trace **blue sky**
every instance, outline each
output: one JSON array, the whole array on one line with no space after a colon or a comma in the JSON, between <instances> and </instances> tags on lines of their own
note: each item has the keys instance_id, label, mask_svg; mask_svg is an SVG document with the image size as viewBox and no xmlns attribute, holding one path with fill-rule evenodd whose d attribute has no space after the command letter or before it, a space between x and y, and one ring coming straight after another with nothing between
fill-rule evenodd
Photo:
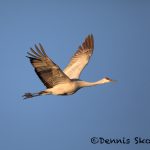
<instances>
[{"instance_id":1,"label":"blue sky","mask_svg":"<svg viewBox=\"0 0 150 150\"><path fill-rule=\"evenodd\" d=\"M72 1L66 0L62 1L58 0L46 0L6 1L0 0L0 31L1 69L0 88L1 92L0 109L0 149L5 150L51 150L71 150L84 149L89 150L110 149L121 150L128 149L149 149L149 145L145 144L136 145L132 143L128 145L114 144L109 145L103 144L93 144L89 141L91 137L119 138L125 137L133 139L136 135L145 138L150 138L150 108L149 110L150 102L150 72L149 68L150 60L149 58L150 54L150 2L145 0L143 1L120 1L114 0L110 1L94 0L80 0ZM32 67L26 57L26 52L37 43L41 42L49 56L62 68L66 66L72 56L84 39L89 33L93 33L95 40L95 46L94 53L89 64L81 75L81 79L88 81L95 81L105 76L118 80L118 82L100 86L82 89L72 96L45 96L37 97L28 101L23 101L21 96L26 92L33 92L42 90L45 88L36 75Z\"/></svg>"}]
</instances>

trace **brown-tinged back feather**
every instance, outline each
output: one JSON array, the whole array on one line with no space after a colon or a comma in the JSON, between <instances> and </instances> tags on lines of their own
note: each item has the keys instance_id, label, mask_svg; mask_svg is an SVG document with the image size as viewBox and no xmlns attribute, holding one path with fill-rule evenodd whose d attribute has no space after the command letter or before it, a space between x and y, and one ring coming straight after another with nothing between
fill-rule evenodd
<instances>
[{"instance_id":1,"label":"brown-tinged back feather","mask_svg":"<svg viewBox=\"0 0 150 150\"><path fill-rule=\"evenodd\" d=\"M46 54L42 45L40 43L38 48L37 44L36 46L35 44L36 51L31 48L31 53L27 52L29 56L27 56L30 60L30 61L34 68L36 73L43 83L47 88L51 88L58 84L66 82L69 82L70 80L67 75L63 73L63 72L59 67L59 66L54 63Z\"/></svg>"}]
</instances>

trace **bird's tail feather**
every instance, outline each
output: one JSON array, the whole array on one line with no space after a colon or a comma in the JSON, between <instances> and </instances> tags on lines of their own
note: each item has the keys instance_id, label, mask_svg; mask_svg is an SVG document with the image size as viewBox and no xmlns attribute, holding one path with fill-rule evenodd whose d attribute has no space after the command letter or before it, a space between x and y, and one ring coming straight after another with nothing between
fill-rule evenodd
<instances>
[{"instance_id":1,"label":"bird's tail feather","mask_svg":"<svg viewBox=\"0 0 150 150\"><path fill-rule=\"evenodd\" d=\"M42 92L32 93L26 93L22 96L25 100L26 99L38 96L43 95L47 94L46 93L45 91L40 91Z\"/></svg>"}]
</instances>

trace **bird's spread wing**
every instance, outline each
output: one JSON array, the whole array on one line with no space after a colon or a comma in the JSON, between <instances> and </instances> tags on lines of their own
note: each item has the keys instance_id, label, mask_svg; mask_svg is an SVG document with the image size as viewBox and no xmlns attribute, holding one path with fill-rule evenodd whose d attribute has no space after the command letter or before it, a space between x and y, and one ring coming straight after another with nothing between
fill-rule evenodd
<instances>
[{"instance_id":1,"label":"bird's spread wing","mask_svg":"<svg viewBox=\"0 0 150 150\"><path fill-rule=\"evenodd\" d=\"M54 63L47 55L44 50L44 49L41 44L39 44L39 48L36 44L35 47L36 51L31 48L30 50L32 51L28 52L27 51L28 55L27 57L31 60L30 61L34 68L36 73L43 83L47 88L51 88L56 85L62 83L67 82L65 81L70 81L70 80L67 75L63 73L63 72L59 67L59 66Z\"/></svg>"},{"instance_id":2,"label":"bird's spread wing","mask_svg":"<svg viewBox=\"0 0 150 150\"><path fill-rule=\"evenodd\" d=\"M80 45L78 49L72 58L70 62L66 68L64 69L64 73L71 79L78 79L80 75L81 72L87 64L88 63L91 56L93 52L94 46L94 39L92 34L88 36L87 36L81 46Z\"/></svg>"}]
</instances>

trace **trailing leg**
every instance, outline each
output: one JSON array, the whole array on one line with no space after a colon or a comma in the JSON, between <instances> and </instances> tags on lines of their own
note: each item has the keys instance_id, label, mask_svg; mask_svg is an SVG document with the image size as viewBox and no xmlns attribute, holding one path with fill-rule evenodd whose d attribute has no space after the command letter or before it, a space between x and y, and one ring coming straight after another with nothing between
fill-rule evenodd
<instances>
[{"instance_id":1,"label":"trailing leg","mask_svg":"<svg viewBox=\"0 0 150 150\"><path fill-rule=\"evenodd\" d=\"M45 91L40 91L42 92L32 93L26 93L21 97L25 97L23 98L26 99L38 96L39 96L48 94L50 94Z\"/></svg>"}]
</instances>

